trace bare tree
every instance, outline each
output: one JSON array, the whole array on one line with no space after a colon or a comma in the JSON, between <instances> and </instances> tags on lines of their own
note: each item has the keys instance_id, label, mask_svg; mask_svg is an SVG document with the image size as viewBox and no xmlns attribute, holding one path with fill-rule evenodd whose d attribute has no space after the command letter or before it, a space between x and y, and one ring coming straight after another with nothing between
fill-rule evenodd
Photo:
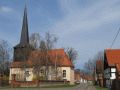
<instances>
[{"instance_id":1,"label":"bare tree","mask_svg":"<svg viewBox=\"0 0 120 90\"><path fill-rule=\"evenodd\" d=\"M34 49L38 49L40 45L40 37L39 33L33 33L32 35L31 33L30 39L30 43L33 47Z\"/></svg>"},{"instance_id":2,"label":"bare tree","mask_svg":"<svg viewBox=\"0 0 120 90\"><path fill-rule=\"evenodd\" d=\"M53 67L54 67L53 71L54 69L55 80L61 80L62 79L61 74L62 76L62 72L59 67L61 67L61 63L60 65L61 61L62 57L63 59L62 55L61 55L56 52L55 52L52 58L53 61L54 59Z\"/></svg>"},{"instance_id":3,"label":"bare tree","mask_svg":"<svg viewBox=\"0 0 120 90\"><path fill-rule=\"evenodd\" d=\"M46 57L46 60L45 60L45 75L47 80L48 78L49 69L48 68L49 68L49 65L51 63L50 60L51 58L50 58L51 57L48 52L51 50L55 47L55 43L57 43L57 37L54 34L52 34L49 32L46 33L46 35L45 35L44 45L42 44L42 41L40 46L41 48L44 48L44 51L46 55L45 56ZM43 46L42 45L43 45ZM46 48L45 48L46 47Z\"/></svg>"},{"instance_id":4,"label":"bare tree","mask_svg":"<svg viewBox=\"0 0 120 90\"><path fill-rule=\"evenodd\" d=\"M55 47L55 43L56 43L58 39L55 35L50 33L51 32L47 32L45 36L45 41L47 49L48 50L53 49Z\"/></svg>"},{"instance_id":5,"label":"bare tree","mask_svg":"<svg viewBox=\"0 0 120 90\"><path fill-rule=\"evenodd\" d=\"M42 53L38 53L37 57L32 57L33 59L32 58L33 65L33 69L35 70L33 70L36 76L36 78L34 79L39 80L43 79L45 78L41 76L41 70L43 70L44 62L44 58L42 57L45 57L41 55L44 55Z\"/></svg>"},{"instance_id":6,"label":"bare tree","mask_svg":"<svg viewBox=\"0 0 120 90\"><path fill-rule=\"evenodd\" d=\"M51 59L50 61L51 57L49 54L49 50L50 52L53 48L54 50L55 44L57 41L57 37L53 34L52 34L49 32L48 31L45 35L45 38L44 39L40 41L40 45L39 48L40 54L38 58L36 59L38 59L34 66L36 66L34 68L35 70L38 74L39 77L40 69L40 68L44 67L44 74L45 78L44 79L48 80L49 68L50 63L51 65Z\"/></svg>"},{"instance_id":7,"label":"bare tree","mask_svg":"<svg viewBox=\"0 0 120 90\"><path fill-rule=\"evenodd\" d=\"M94 57L93 59L96 63L97 60L102 60L103 62L104 58L104 52L103 51L99 51Z\"/></svg>"},{"instance_id":8,"label":"bare tree","mask_svg":"<svg viewBox=\"0 0 120 90\"><path fill-rule=\"evenodd\" d=\"M95 65L94 61L91 59L89 59L84 65L84 69L86 74L91 75L92 75L94 71Z\"/></svg>"},{"instance_id":9,"label":"bare tree","mask_svg":"<svg viewBox=\"0 0 120 90\"><path fill-rule=\"evenodd\" d=\"M104 53L101 51L97 53L93 58L88 60L84 65L84 68L85 72L91 75L93 75L95 71L96 65L96 61L98 60L102 60L103 62L104 58Z\"/></svg>"},{"instance_id":10,"label":"bare tree","mask_svg":"<svg viewBox=\"0 0 120 90\"><path fill-rule=\"evenodd\" d=\"M39 48L42 52L46 52L47 54L47 47L45 41L42 40L40 43L40 47Z\"/></svg>"},{"instance_id":11,"label":"bare tree","mask_svg":"<svg viewBox=\"0 0 120 90\"><path fill-rule=\"evenodd\" d=\"M9 69L10 61L9 63L10 57L10 47L7 41L3 40L0 40L0 70L1 72L0 73L4 75L4 74L9 75Z\"/></svg>"},{"instance_id":12,"label":"bare tree","mask_svg":"<svg viewBox=\"0 0 120 90\"><path fill-rule=\"evenodd\" d=\"M76 50L73 48L68 48L67 47L66 52L69 58L72 62L74 64L77 59L78 54Z\"/></svg>"},{"instance_id":13,"label":"bare tree","mask_svg":"<svg viewBox=\"0 0 120 90\"><path fill-rule=\"evenodd\" d=\"M49 69L48 70L49 67L48 66L49 62L48 64L49 60L47 47L45 41L42 40L40 44L40 48L41 56L40 58L44 61L45 71L44 69L45 73L44 71L45 77L46 81L48 79L48 75Z\"/></svg>"},{"instance_id":14,"label":"bare tree","mask_svg":"<svg viewBox=\"0 0 120 90\"><path fill-rule=\"evenodd\" d=\"M49 74L53 74L53 76L55 80L60 80L61 79L60 74L62 73L60 72L61 70L58 68L61 67L60 63L62 62L60 60L61 60L61 58L63 58L59 53L57 53L57 51L47 50L47 48L45 48L45 43L43 45L40 46L44 46L40 48L44 48L43 50L40 51L44 52L44 57L43 58L45 58L44 61L46 63L44 65L45 65L45 78L46 78L46 80L48 80L48 76ZM52 67L50 68L50 67ZM45 50L45 51L44 51ZM51 71L52 70L52 71ZM52 72L52 73L51 73Z\"/></svg>"}]
</instances>

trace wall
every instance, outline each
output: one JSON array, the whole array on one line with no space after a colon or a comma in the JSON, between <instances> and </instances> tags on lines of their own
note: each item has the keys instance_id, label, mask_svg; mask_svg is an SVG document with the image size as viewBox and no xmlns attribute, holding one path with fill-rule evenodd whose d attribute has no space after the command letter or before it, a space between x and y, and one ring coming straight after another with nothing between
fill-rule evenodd
<instances>
[{"instance_id":1,"label":"wall","mask_svg":"<svg viewBox=\"0 0 120 90\"><path fill-rule=\"evenodd\" d=\"M109 87L107 88L111 87L112 82L115 78L116 80L116 73L115 75L116 71L116 68L114 67L110 67L106 69L105 69L104 73L105 79L105 83L106 87Z\"/></svg>"},{"instance_id":2,"label":"wall","mask_svg":"<svg viewBox=\"0 0 120 90\"><path fill-rule=\"evenodd\" d=\"M116 79L116 68L111 68L111 75L110 79Z\"/></svg>"},{"instance_id":3,"label":"wall","mask_svg":"<svg viewBox=\"0 0 120 90\"><path fill-rule=\"evenodd\" d=\"M62 72L64 70L66 70L66 77L63 77L63 79L67 79L65 80L70 81L70 76L71 72L70 67L61 67Z\"/></svg>"},{"instance_id":4,"label":"wall","mask_svg":"<svg viewBox=\"0 0 120 90\"><path fill-rule=\"evenodd\" d=\"M65 70L66 70L66 77L62 79L67 79L65 80L70 81L70 84L74 84L75 80L74 82L74 69L70 67L61 67L62 71Z\"/></svg>"},{"instance_id":5,"label":"wall","mask_svg":"<svg viewBox=\"0 0 120 90\"><path fill-rule=\"evenodd\" d=\"M26 69L26 71L29 71L29 76L26 77L26 81L32 81L33 77L33 72L32 74L33 69L31 68L21 69L23 68L10 68L10 72L9 81L13 80L12 79L12 74L13 74L17 75L15 77L17 78L14 78L18 81L24 81L25 80L24 77L25 73L24 75Z\"/></svg>"},{"instance_id":6,"label":"wall","mask_svg":"<svg viewBox=\"0 0 120 90\"><path fill-rule=\"evenodd\" d=\"M58 76L61 77L61 80L66 79L68 81L70 81L70 84L74 84L74 69L70 67L59 67L58 72L59 70ZM25 80L24 77L25 73L24 75L25 71L25 69L17 68L10 68L10 74L9 81L13 80L12 79L12 74L16 74L16 79L14 80L19 81L24 81ZM30 76L26 77L26 81L32 81L34 76L33 75L33 68L26 68L26 71L29 71L29 75ZM51 71L48 76L48 79L51 80L55 80L54 77L55 79L55 75L53 75L53 70L51 67L49 68ZM66 70L66 76L64 79L63 76L62 71L65 70Z\"/></svg>"},{"instance_id":7,"label":"wall","mask_svg":"<svg viewBox=\"0 0 120 90\"><path fill-rule=\"evenodd\" d=\"M70 84L74 84L75 80L74 79L74 68L71 68L71 69L70 73L71 71L70 78Z\"/></svg>"}]
</instances>

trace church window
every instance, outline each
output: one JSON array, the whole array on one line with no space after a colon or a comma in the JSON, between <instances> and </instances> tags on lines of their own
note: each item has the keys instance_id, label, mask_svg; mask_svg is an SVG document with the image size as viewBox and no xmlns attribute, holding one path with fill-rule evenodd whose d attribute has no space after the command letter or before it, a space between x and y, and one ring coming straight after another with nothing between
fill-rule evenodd
<instances>
[{"instance_id":1,"label":"church window","mask_svg":"<svg viewBox=\"0 0 120 90\"><path fill-rule=\"evenodd\" d=\"M66 70L63 70L63 77L66 77Z\"/></svg>"}]
</instances>

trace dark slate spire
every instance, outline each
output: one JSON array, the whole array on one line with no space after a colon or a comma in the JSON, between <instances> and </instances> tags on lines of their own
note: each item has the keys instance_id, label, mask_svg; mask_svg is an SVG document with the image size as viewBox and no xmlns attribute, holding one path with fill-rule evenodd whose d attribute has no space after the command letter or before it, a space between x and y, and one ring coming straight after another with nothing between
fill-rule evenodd
<instances>
[{"instance_id":1,"label":"dark slate spire","mask_svg":"<svg viewBox=\"0 0 120 90\"><path fill-rule=\"evenodd\" d=\"M21 34L20 45L24 45L22 46L29 44L29 37L28 30L28 26L27 13L27 9L25 4L24 14L23 19L22 31Z\"/></svg>"}]
</instances>

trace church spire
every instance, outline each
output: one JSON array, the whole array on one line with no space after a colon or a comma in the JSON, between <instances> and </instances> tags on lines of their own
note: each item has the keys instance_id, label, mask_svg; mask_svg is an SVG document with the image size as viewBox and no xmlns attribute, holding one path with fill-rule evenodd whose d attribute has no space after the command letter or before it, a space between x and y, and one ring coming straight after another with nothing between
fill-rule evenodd
<instances>
[{"instance_id":1,"label":"church spire","mask_svg":"<svg viewBox=\"0 0 120 90\"><path fill-rule=\"evenodd\" d=\"M27 9L25 4L24 14L23 18L23 22L21 34L20 43L14 47L14 61L24 61L28 60L28 58L32 50L33 50L30 44L29 43L29 38L28 27L27 14Z\"/></svg>"},{"instance_id":2,"label":"church spire","mask_svg":"<svg viewBox=\"0 0 120 90\"><path fill-rule=\"evenodd\" d=\"M25 4L24 14L23 19L22 31L21 34L20 45L25 45L29 44L29 37L28 30L28 26L27 13L27 9Z\"/></svg>"}]
</instances>

